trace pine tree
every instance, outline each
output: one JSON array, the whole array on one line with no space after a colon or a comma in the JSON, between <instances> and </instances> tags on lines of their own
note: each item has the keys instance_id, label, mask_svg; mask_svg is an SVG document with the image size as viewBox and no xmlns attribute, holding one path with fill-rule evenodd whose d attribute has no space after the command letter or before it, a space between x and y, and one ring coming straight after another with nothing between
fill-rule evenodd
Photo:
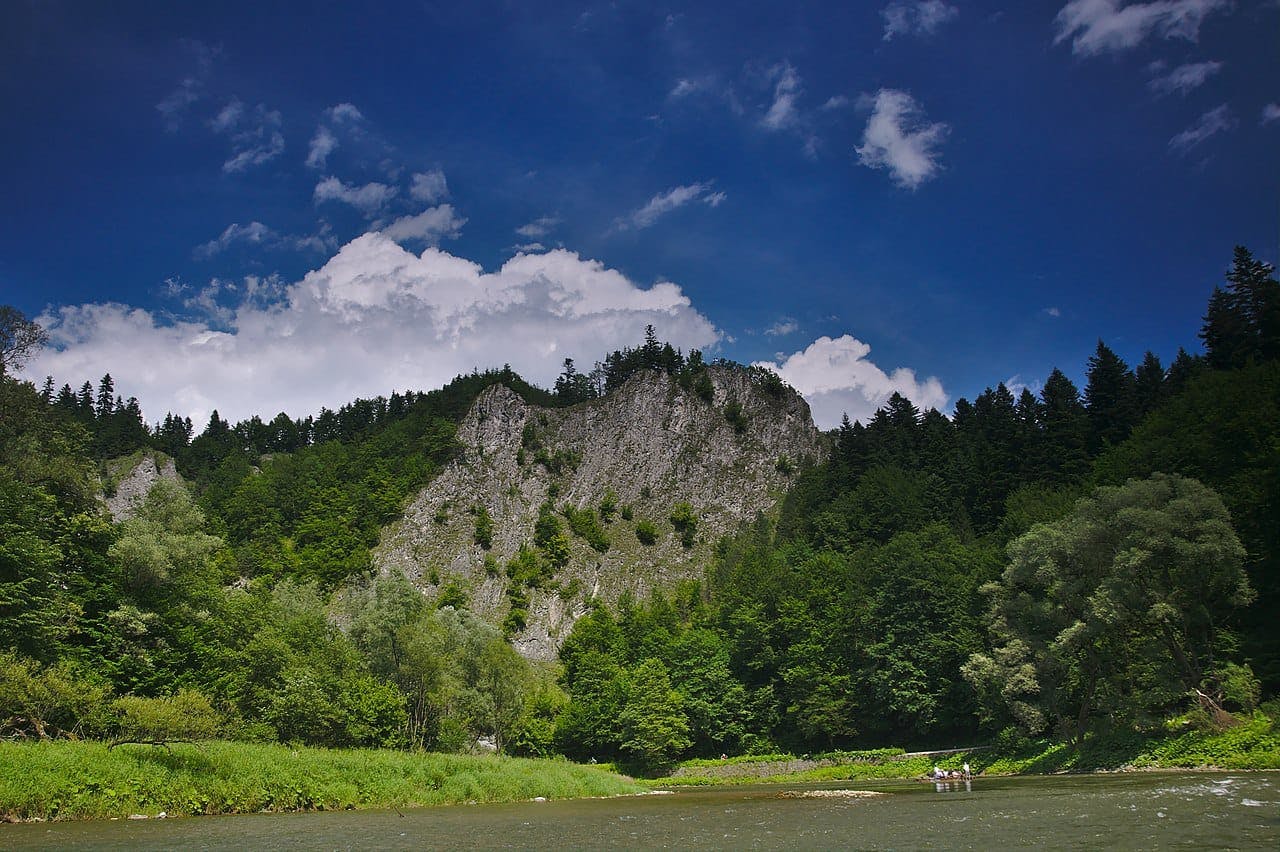
<instances>
[{"instance_id":1,"label":"pine tree","mask_svg":"<svg viewBox=\"0 0 1280 852\"><path fill-rule=\"evenodd\" d=\"M113 400L115 393L113 378L107 372L102 378L99 383L94 412L96 418L100 421L106 420L115 409Z\"/></svg>"},{"instance_id":2,"label":"pine tree","mask_svg":"<svg viewBox=\"0 0 1280 852\"><path fill-rule=\"evenodd\" d=\"M1200 335L1205 344L1208 362L1214 369L1229 369L1243 366L1250 360L1269 360L1280 357L1280 285L1273 276L1274 267L1253 258L1250 251L1239 245L1234 250L1233 268L1227 274L1227 288L1215 288L1209 300Z\"/></svg>"},{"instance_id":3,"label":"pine tree","mask_svg":"<svg viewBox=\"0 0 1280 852\"><path fill-rule=\"evenodd\" d=\"M1125 362L1099 339L1095 354L1088 360L1087 383L1084 398L1091 426L1091 448L1095 453L1104 446L1118 444L1128 435L1136 421L1135 378Z\"/></svg>"},{"instance_id":4,"label":"pine tree","mask_svg":"<svg viewBox=\"0 0 1280 852\"><path fill-rule=\"evenodd\" d=\"M1051 480L1068 482L1077 480L1087 472L1089 461L1088 449L1089 431L1088 413L1080 400L1077 388L1061 370L1055 368L1048 377L1041 392L1041 414L1044 427L1044 472Z\"/></svg>"},{"instance_id":5,"label":"pine tree","mask_svg":"<svg viewBox=\"0 0 1280 852\"><path fill-rule=\"evenodd\" d=\"M1160 402L1164 395L1165 372L1159 358L1148 350L1136 371L1135 378L1135 398L1137 414L1140 418L1153 410Z\"/></svg>"}]
</instances>

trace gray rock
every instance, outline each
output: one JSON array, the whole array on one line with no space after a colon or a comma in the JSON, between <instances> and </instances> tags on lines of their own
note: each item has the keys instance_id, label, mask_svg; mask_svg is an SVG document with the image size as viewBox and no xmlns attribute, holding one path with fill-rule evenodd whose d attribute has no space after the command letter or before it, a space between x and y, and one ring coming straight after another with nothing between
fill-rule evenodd
<instances>
[{"instance_id":1,"label":"gray rock","mask_svg":"<svg viewBox=\"0 0 1280 852\"><path fill-rule=\"evenodd\" d=\"M115 522L121 522L133 516L137 509L156 482L163 478L178 481L180 478L173 459L163 455L158 456L161 464L157 464L157 457L149 453L143 455L140 461L121 477L112 496L104 498L107 506Z\"/></svg>"},{"instance_id":2,"label":"gray rock","mask_svg":"<svg viewBox=\"0 0 1280 852\"><path fill-rule=\"evenodd\" d=\"M789 389L772 395L746 369L715 366L709 369L715 397L709 404L665 374L642 372L609 397L555 410L531 406L503 385L482 392L458 429L462 453L412 501L402 520L385 529L373 559L381 571L400 570L430 595L452 580L467 589L472 610L497 623L508 611L506 564L525 542L531 545L539 507L556 483L555 505L595 510L608 489L617 495L619 507L630 505L634 520L622 520L620 510L605 527L611 548L600 554L579 538L572 538L570 563L553 578L558 588L530 590L525 630L511 638L516 649L531 659L553 659L574 621L586 613L593 598L613 604L624 591L644 599L653 588L670 589L683 579L701 579L716 540L772 507L790 482L781 458L798 468L801 459L822 457L826 448L803 399ZM692 504L698 519L695 546L686 550L668 518L677 501ZM575 459L558 476L534 460L535 451L521 446L527 424L545 453ZM492 549L487 552L474 542L476 508L484 506L494 521ZM646 547L636 539L635 524L644 518L659 529L658 543ZM732 398L741 403L746 429L738 433L725 418L725 405Z\"/></svg>"}]
</instances>

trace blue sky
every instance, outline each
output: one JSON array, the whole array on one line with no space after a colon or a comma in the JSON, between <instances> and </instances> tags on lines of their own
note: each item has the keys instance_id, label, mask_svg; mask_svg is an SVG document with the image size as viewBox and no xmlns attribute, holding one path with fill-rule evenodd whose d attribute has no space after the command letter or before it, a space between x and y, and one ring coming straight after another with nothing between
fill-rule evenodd
<instances>
[{"instance_id":1,"label":"blue sky","mask_svg":"<svg viewBox=\"0 0 1280 852\"><path fill-rule=\"evenodd\" d=\"M821 425L868 414L894 389L942 409L1003 379L1034 387L1056 365L1078 378L1099 336L1133 363L1149 347L1168 361L1180 345L1193 346L1206 299L1239 242L1275 262L1280 171L1280 5L1272 0L1060 0L1022 3L880 0L862 3L298 4L8 3L0 13L0 105L9 119L0 140L6 194L0 217L0 299L42 319L56 344L29 366L28 377L76 384L109 371L154 421L168 409L192 415L304 414L363 395L437 386L457 372L509 362L532 379L549 384L566 355L587 366L608 349L637 342L646 322L675 343L746 362L768 361L809 398Z\"/></svg>"}]
</instances>

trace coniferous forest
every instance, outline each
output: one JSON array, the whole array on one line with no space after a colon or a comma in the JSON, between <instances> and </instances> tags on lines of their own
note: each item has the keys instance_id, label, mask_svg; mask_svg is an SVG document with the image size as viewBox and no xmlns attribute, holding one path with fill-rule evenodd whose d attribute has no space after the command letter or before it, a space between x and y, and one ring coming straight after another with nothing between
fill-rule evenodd
<instances>
[{"instance_id":1,"label":"coniferous forest","mask_svg":"<svg viewBox=\"0 0 1280 852\"><path fill-rule=\"evenodd\" d=\"M662 369L695 393L710 392L701 353L684 354L650 334L641 345L612 352L585 374L569 361L552 391L534 388L509 367L460 377L442 389L361 400L299 420L282 414L230 424L216 413L198 435L190 419L170 414L151 426L108 364L97 387L25 383L14 376L44 339L40 328L12 309L0 309L0 738L209 739L466 751L483 738L504 753L618 761L654 772L683 757L961 744L1045 737L1078 745L1097 732L1154 729L1176 716L1186 725L1224 726L1269 704L1280 690L1280 643L1273 621L1280 608L1280 287L1271 268L1237 247L1229 274L1208 300L1198 343L1129 365L1101 340L1074 384L1071 365L1050 371L1038 393L998 385L944 413L921 410L896 393L867 423L847 421L829 435L829 457L798 470L777 510L720 542L701 582L595 609L575 624L554 666L535 666L517 655L501 628L470 614L454 594L428 600L401 576L374 575L370 553L381 531L456 453L455 427L482 389L500 382L539 406L570 405L612 393L637 371ZM103 507L127 458L161 452L174 460L183 482L160 480L135 515L116 524Z\"/></svg>"}]
</instances>

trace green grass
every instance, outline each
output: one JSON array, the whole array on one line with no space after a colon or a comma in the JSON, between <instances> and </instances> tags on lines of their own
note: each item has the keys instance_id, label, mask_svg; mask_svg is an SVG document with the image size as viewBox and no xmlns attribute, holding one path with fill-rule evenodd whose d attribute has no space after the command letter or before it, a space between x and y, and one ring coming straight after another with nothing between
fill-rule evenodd
<instances>
[{"instance_id":1,"label":"green grass","mask_svg":"<svg viewBox=\"0 0 1280 852\"><path fill-rule=\"evenodd\" d=\"M1280 769L1280 729L1275 721L1259 713L1242 724L1222 732L1195 730L1171 733L1120 732L1089 737L1081 748L1042 740L1028 743L1018 749L983 749L935 757L905 757L901 749L881 749L865 752L835 752L816 756L824 765L788 772L772 772L776 765L795 758L786 754L760 758L741 757L724 760L690 760L679 765L679 776L661 779L665 786L691 786L911 778L923 776L936 765L946 770L959 769L967 761L975 773L991 775L1042 774L1133 769L1215 768L1237 770ZM752 761L758 761L758 772L743 771Z\"/></svg>"},{"instance_id":2,"label":"green grass","mask_svg":"<svg viewBox=\"0 0 1280 852\"><path fill-rule=\"evenodd\" d=\"M225 742L173 745L171 749L126 744L109 751L105 743L58 741L34 743L0 742L0 820L63 819L96 819L165 812L169 815L402 807L473 802L521 801L540 796L550 799L629 794L645 790L633 780L596 768L562 761L360 750L336 750Z\"/></svg>"}]
</instances>

